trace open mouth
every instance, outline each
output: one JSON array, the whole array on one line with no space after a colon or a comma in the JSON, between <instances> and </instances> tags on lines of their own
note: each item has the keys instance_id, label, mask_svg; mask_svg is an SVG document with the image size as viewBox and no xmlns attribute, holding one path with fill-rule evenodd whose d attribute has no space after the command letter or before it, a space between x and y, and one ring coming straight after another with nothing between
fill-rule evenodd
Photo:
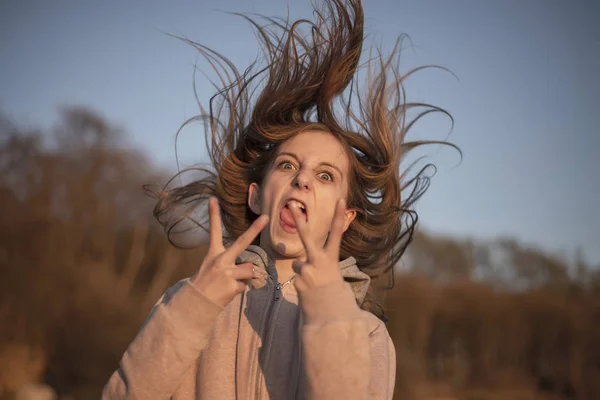
<instances>
[{"instance_id":1,"label":"open mouth","mask_svg":"<svg viewBox=\"0 0 600 400\"><path fill-rule=\"evenodd\" d=\"M289 209L291 204L293 203L302 211L305 216L307 215L306 207L305 206L302 202L292 199L286 203L285 208L287 208Z\"/></svg>"},{"instance_id":2,"label":"open mouth","mask_svg":"<svg viewBox=\"0 0 600 400\"><path fill-rule=\"evenodd\" d=\"M280 222L283 228L287 232L292 233L296 232L297 227L291 212L290 205L295 204L301 211L304 215L306 222L307 220L307 212L305 204L299 201L294 199L290 199L285 205L282 209L280 215Z\"/></svg>"}]
</instances>

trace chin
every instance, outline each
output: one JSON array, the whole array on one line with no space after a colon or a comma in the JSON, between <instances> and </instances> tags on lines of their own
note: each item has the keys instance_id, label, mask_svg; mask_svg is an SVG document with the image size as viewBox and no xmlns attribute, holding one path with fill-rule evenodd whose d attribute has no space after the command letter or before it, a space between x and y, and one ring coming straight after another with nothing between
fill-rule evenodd
<instances>
[{"instance_id":1,"label":"chin","mask_svg":"<svg viewBox=\"0 0 600 400\"><path fill-rule=\"evenodd\" d=\"M282 235L278 235L276 234L267 239L267 245L272 249L274 253L283 258L297 258L303 255L304 251L304 248L301 241L299 237L290 237L287 235L289 237L282 237Z\"/></svg>"},{"instance_id":2,"label":"chin","mask_svg":"<svg viewBox=\"0 0 600 400\"><path fill-rule=\"evenodd\" d=\"M284 258L297 258L302 255L304 250L302 245L300 241L292 240L283 240L279 238L269 243L269 247L270 247L280 256Z\"/></svg>"}]
</instances>

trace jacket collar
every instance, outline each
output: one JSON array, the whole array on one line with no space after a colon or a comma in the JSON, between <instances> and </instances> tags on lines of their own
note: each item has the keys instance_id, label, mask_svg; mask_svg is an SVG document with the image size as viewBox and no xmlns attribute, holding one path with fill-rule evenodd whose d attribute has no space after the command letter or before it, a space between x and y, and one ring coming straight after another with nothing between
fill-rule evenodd
<instances>
[{"instance_id":1,"label":"jacket collar","mask_svg":"<svg viewBox=\"0 0 600 400\"><path fill-rule=\"evenodd\" d=\"M344 260L340 261L339 265L341 272L343 278L350 286L359 305L363 302L370 284L370 277L359 269L357 265L355 257L349 257ZM256 267L264 271L276 281L278 280L277 271L272 261L268 256L264 249L255 245L251 245L237 258L236 263L251 263Z\"/></svg>"}]
</instances>

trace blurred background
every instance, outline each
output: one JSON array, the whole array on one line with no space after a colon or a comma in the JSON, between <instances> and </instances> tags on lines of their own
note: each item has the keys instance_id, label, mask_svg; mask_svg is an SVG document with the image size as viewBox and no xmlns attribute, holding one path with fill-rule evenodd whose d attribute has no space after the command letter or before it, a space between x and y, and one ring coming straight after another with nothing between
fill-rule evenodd
<instances>
[{"instance_id":1,"label":"blurred background","mask_svg":"<svg viewBox=\"0 0 600 400\"><path fill-rule=\"evenodd\" d=\"M455 119L454 127L444 116L430 116L415 126L412 138L449 139L465 152L462 160L451 149L432 147L419 154L439 167L430 188L417 206L421 223L415 239L398 270L395 288L387 294L388 325L398 353L396 399L600 399L600 229L599 136L600 6L596 1L567 2L558 0L438 1L365 0L367 42L389 51L400 33L411 37L403 42L402 70L425 64L442 65L456 75L433 69L416 73L406 84L408 101L424 101L447 109ZM119 2L3 0L0 9L0 398L30 398L47 390L64 400L96 398L151 307L166 287L194 272L203 257L204 245L183 252L172 247L151 215L153 201L142 191L142 184L162 185L180 169L207 161L202 126L190 124L175 140L178 126L199 112L194 93L194 69L216 76L192 47L166 34L184 36L220 51L242 70L260 54L251 27L233 12L312 18L310 1L226 0ZM214 90L202 74L195 75L199 99L206 105Z\"/></svg>"}]
</instances>

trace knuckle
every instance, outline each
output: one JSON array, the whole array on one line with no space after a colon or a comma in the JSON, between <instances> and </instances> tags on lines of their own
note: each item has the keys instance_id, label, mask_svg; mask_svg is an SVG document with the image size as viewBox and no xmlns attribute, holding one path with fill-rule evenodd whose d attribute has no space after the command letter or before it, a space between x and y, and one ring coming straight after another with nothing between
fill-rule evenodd
<instances>
[{"instance_id":1,"label":"knuckle","mask_svg":"<svg viewBox=\"0 0 600 400\"><path fill-rule=\"evenodd\" d=\"M243 291L245 287L245 284L241 282L237 281L233 281L231 284L231 290L236 293L239 293Z\"/></svg>"},{"instance_id":2,"label":"knuckle","mask_svg":"<svg viewBox=\"0 0 600 400\"><path fill-rule=\"evenodd\" d=\"M237 279L242 279L247 278L247 277L252 275L252 270L250 270L246 268L239 268L236 273L236 274L239 278Z\"/></svg>"},{"instance_id":3,"label":"knuckle","mask_svg":"<svg viewBox=\"0 0 600 400\"><path fill-rule=\"evenodd\" d=\"M244 292L246 287L246 285L242 282L238 282L237 285L237 292L240 293Z\"/></svg>"},{"instance_id":4,"label":"knuckle","mask_svg":"<svg viewBox=\"0 0 600 400\"><path fill-rule=\"evenodd\" d=\"M236 293L237 291L237 286L236 281L228 281L226 286L225 287L228 293Z\"/></svg>"},{"instance_id":5,"label":"knuckle","mask_svg":"<svg viewBox=\"0 0 600 400\"><path fill-rule=\"evenodd\" d=\"M313 258L315 264L320 265L321 265L328 261L327 260L328 257L327 256L323 251L316 252Z\"/></svg>"},{"instance_id":6,"label":"knuckle","mask_svg":"<svg viewBox=\"0 0 600 400\"><path fill-rule=\"evenodd\" d=\"M221 267L225 265L224 255L225 254L221 253L217 255L216 254L214 261L215 259L215 265Z\"/></svg>"}]
</instances>

